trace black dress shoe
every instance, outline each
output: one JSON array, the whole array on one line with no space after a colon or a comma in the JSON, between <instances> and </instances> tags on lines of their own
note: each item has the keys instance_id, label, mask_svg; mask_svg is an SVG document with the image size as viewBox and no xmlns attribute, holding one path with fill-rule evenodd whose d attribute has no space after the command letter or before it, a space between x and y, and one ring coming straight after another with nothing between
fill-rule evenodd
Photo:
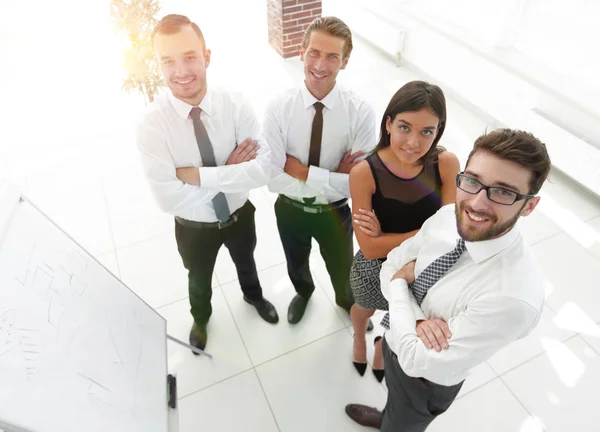
<instances>
[{"instance_id":1,"label":"black dress shoe","mask_svg":"<svg viewBox=\"0 0 600 432\"><path fill-rule=\"evenodd\" d=\"M297 324L302 318L305 312L308 302L308 300L302 297L298 294L292 299L292 300L289 306L288 311L288 322L292 324Z\"/></svg>"},{"instance_id":2,"label":"black dress shoe","mask_svg":"<svg viewBox=\"0 0 600 432\"><path fill-rule=\"evenodd\" d=\"M206 325L200 326L194 323L191 329L189 337L189 341L190 345L200 350L204 350L207 342L207 336ZM197 352L193 351L191 352L195 355L199 355Z\"/></svg>"},{"instance_id":3,"label":"black dress shoe","mask_svg":"<svg viewBox=\"0 0 600 432\"><path fill-rule=\"evenodd\" d=\"M379 429L381 428L382 413L375 408L369 407L365 405L355 404L346 405L345 410L348 416L357 423L363 426Z\"/></svg>"},{"instance_id":4,"label":"black dress shoe","mask_svg":"<svg viewBox=\"0 0 600 432\"><path fill-rule=\"evenodd\" d=\"M385 370L383 369L377 369L373 368L372 371L376 378L379 382L382 382L385 376ZM382 336L377 336L374 340L374 346L381 338L382 340Z\"/></svg>"},{"instance_id":5,"label":"black dress shoe","mask_svg":"<svg viewBox=\"0 0 600 432\"><path fill-rule=\"evenodd\" d=\"M274 324L278 322L279 318L276 310L272 303L264 298L254 301L244 296L244 300L248 303L255 307L257 311L261 318L270 323Z\"/></svg>"}]
</instances>

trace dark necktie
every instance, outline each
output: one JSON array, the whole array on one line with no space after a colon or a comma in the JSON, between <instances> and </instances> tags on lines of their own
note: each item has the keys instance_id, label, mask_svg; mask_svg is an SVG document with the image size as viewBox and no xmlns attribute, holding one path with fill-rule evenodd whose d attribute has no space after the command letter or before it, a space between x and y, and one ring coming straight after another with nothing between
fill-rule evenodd
<instances>
[{"instance_id":1,"label":"dark necktie","mask_svg":"<svg viewBox=\"0 0 600 432\"><path fill-rule=\"evenodd\" d=\"M315 115L313 119L310 143L308 165L311 166L319 166L320 161L323 126L323 110L324 106L321 102L317 102L314 104L315 110ZM304 202L309 205L314 203L316 198L314 197L304 198Z\"/></svg>"},{"instance_id":2,"label":"dark necktie","mask_svg":"<svg viewBox=\"0 0 600 432\"><path fill-rule=\"evenodd\" d=\"M210 167L216 167L216 162L213 148L204 125L200 118L201 110L199 107L193 107L190 113L193 122L195 134L202 161L203 166ZM216 215L220 222L224 222L228 220L230 216L230 212L225 195L220 191L213 199L212 201Z\"/></svg>"},{"instance_id":3,"label":"dark necktie","mask_svg":"<svg viewBox=\"0 0 600 432\"><path fill-rule=\"evenodd\" d=\"M442 278L445 273L450 270L458 260L466 248L464 240L462 238L457 241L456 248L438 258L425 268L415 280L411 287L414 296L420 306L429 289L438 281ZM380 324L385 328L389 330L389 313L386 313Z\"/></svg>"}]
</instances>

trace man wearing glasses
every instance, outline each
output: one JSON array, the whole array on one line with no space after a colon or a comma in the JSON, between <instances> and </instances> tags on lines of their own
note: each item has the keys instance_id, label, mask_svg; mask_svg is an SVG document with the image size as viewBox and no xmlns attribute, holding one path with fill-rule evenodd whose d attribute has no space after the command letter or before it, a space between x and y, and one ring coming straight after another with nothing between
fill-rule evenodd
<instances>
[{"instance_id":1,"label":"man wearing glasses","mask_svg":"<svg viewBox=\"0 0 600 432\"><path fill-rule=\"evenodd\" d=\"M477 139L463 173L458 174L456 204L445 206L426 222L418 234L390 252L381 272L382 291L389 302L390 326L383 343L388 400L382 413L375 408L353 404L345 406L347 414L358 423L385 431L421 432L425 430L434 418L448 409L471 370L510 343L527 336L538 323L544 302L544 279L531 251L525 243L516 225L518 218L532 214L540 199L537 195L549 172L551 164L545 145L529 133L503 129L494 131Z\"/></svg>"}]
</instances>

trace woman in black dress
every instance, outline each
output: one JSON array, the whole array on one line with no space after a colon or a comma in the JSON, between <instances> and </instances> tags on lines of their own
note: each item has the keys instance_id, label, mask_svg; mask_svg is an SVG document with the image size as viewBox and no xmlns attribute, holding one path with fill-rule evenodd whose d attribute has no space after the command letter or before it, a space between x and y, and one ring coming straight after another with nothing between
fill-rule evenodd
<instances>
[{"instance_id":1,"label":"woman in black dress","mask_svg":"<svg viewBox=\"0 0 600 432\"><path fill-rule=\"evenodd\" d=\"M438 146L446 125L446 106L443 92L439 87L422 81L412 81L400 88L392 98L383 116L379 143L372 154L351 170L350 177L350 187L354 229L360 248L354 259L350 277L355 303L350 312L354 330L353 364L360 375L364 374L367 365L366 352L366 332L368 321L376 310L388 310L388 304L381 292L379 276L381 265L390 251L415 234L426 220L442 206L455 202L456 186L456 176L459 171L459 161L454 154ZM373 361L373 372L380 382L383 378L383 360L380 336L375 341L375 353Z\"/></svg>"}]
</instances>

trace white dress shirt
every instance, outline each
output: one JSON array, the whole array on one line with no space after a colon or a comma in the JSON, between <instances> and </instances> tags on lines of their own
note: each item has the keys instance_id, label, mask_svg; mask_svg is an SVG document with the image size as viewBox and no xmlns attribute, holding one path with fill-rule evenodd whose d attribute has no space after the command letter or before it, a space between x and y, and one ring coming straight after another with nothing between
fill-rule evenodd
<instances>
[{"instance_id":1,"label":"white dress shirt","mask_svg":"<svg viewBox=\"0 0 600 432\"><path fill-rule=\"evenodd\" d=\"M415 278L437 258L454 249L459 235L456 228L455 205L451 204L441 208L436 214L427 220L418 234L391 251L381 270L381 290L389 302L390 330L384 336L406 374L413 377L421 377L442 385L454 385L464 380L472 368L487 360L504 346L529 334L539 321L544 302L544 279L535 259L516 226L503 236L492 240L477 242L466 242L466 250L451 269L430 289L419 308L404 278L391 281L394 274L407 263L415 259ZM449 348L438 352L425 346L416 334L416 320L430 319L440 318L448 323L452 335L449 341Z\"/></svg>"},{"instance_id":2,"label":"white dress shirt","mask_svg":"<svg viewBox=\"0 0 600 432\"><path fill-rule=\"evenodd\" d=\"M341 88L337 83L329 94L319 102L324 104L323 115L323 127L320 162L319 167L310 166L306 182L294 178L283 172L287 154L295 157L308 166L311 133L315 109L313 105L318 101L308 90L304 84L288 90L273 100L267 108L264 125L264 134L273 154L273 161L276 166L278 175L269 183L269 190L300 201L305 197L316 197L315 204L326 204L350 197L348 174L334 172L339 166L345 152L370 151L375 147L377 138L377 126L373 109L350 90Z\"/></svg>"},{"instance_id":3,"label":"white dress shirt","mask_svg":"<svg viewBox=\"0 0 600 432\"><path fill-rule=\"evenodd\" d=\"M138 123L137 143L141 153L142 165L154 197L163 211L188 220L203 222L218 222L211 199L219 192L225 193L231 214L242 206L249 197L248 190L268 184L273 172L270 150L260 133L260 125L251 106L241 94L209 88L199 106L202 110L201 119L206 129L214 151L217 167L203 167L192 120L189 116L192 106L178 99L169 91L159 94ZM255 159L244 163L225 166L226 161L236 146L247 138L257 139L260 147ZM176 167L199 167L201 186L182 183L176 176Z\"/></svg>"}]
</instances>

